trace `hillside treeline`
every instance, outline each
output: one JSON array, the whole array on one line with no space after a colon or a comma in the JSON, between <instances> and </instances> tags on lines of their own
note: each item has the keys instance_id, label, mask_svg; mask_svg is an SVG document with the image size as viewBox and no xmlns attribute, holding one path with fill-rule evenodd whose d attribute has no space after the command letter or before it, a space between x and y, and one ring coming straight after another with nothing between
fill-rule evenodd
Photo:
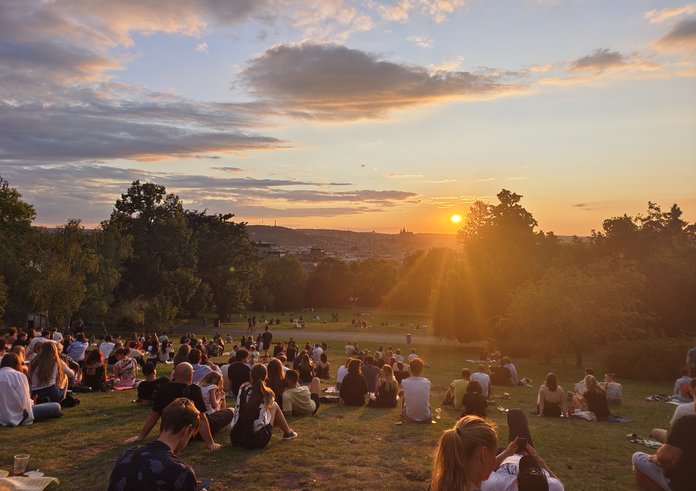
<instances>
[{"instance_id":1,"label":"hillside treeline","mask_svg":"<svg viewBox=\"0 0 696 491\"><path fill-rule=\"evenodd\" d=\"M233 215L185 209L177 195L168 194L163 186L135 181L115 203L111 216L95 230L86 230L76 218L55 231L31 226L36 212L9 183L0 177L0 318L7 324L25 324L29 312L47 312L50 322L62 327L78 316L89 323L128 328L162 329L181 317L194 317L213 310L222 321L250 308L273 311L289 311L309 307L377 307L432 312L435 333L465 341L490 340L509 353L535 352L548 357L563 351L572 352L580 365L584 353L596 345L628 347L625 343L648 339L681 338L696 331L696 225L685 222L677 204L665 211L651 202L645 214L607 218L589 238L561 241L552 233L539 231L535 217L521 205L521 196L504 189L498 195L498 204L474 203L458 235L459 249L433 249L413 254L400 263L377 259L350 263L326 257L310 271L293 255L262 262L243 222L233 222Z\"/></svg>"}]
</instances>

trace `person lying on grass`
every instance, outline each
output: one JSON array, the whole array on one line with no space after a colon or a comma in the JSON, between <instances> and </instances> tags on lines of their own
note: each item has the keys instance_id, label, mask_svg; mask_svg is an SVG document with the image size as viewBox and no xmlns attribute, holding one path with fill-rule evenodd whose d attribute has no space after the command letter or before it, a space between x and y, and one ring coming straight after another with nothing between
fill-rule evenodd
<instances>
[{"instance_id":1,"label":"person lying on grass","mask_svg":"<svg viewBox=\"0 0 696 491\"><path fill-rule=\"evenodd\" d=\"M174 489L182 491L204 491L205 488L199 488L195 473L192 467L177 457L178 453L186 447L192 437L198 430L203 420L205 420L192 402L186 398L177 398L163 409L162 420L158 439L142 447L126 450L117 461L109 479L108 490L113 491L149 489Z\"/></svg>"},{"instance_id":2,"label":"person lying on grass","mask_svg":"<svg viewBox=\"0 0 696 491\"><path fill-rule=\"evenodd\" d=\"M267 369L262 363L252 366L251 373L251 380L240 387L238 400L230 434L230 438L233 445L249 449L263 448L270 442L274 426L282 429L284 440L292 439L298 436L289 426L282 411L274 399L274 393L266 385Z\"/></svg>"},{"instance_id":3,"label":"person lying on grass","mask_svg":"<svg viewBox=\"0 0 696 491\"><path fill-rule=\"evenodd\" d=\"M285 383L286 387L282 394L282 407L283 413L287 416L304 416L316 414L320 405L319 395L321 391L321 384L319 378L314 377L310 385L298 385L299 375L296 370L289 370L285 375Z\"/></svg>"},{"instance_id":4,"label":"person lying on grass","mask_svg":"<svg viewBox=\"0 0 696 491\"><path fill-rule=\"evenodd\" d=\"M159 387L155 395L152 408L139 435L127 439L124 443L130 444L144 440L159 420L164 409L177 398L184 397L192 401L199 412L205 413L206 407L200 387L192 384L192 366L186 362L181 362L174 370L172 374L172 382L166 383ZM213 434L223 427L229 424L232 417L228 412L218 412L201 418L199 434L210 451L220 450L220 445L214 442Z\"/></svg>"},{"instance_id":5,"label":"person lying on grass","mask_svg":"<svg viewBox=\"0 0 696 491\"><path fill-rule=\"evenodd\" d=\"M692 378L690 381L690 391L694 399L694 402L680 404L676 409L670 422L670 426L672 426L682 417L696 415L696 378ZM656 428L650 432L650 437L661 443L665 443L667 439L668 430Z\"/></svg>"}]
</instances>

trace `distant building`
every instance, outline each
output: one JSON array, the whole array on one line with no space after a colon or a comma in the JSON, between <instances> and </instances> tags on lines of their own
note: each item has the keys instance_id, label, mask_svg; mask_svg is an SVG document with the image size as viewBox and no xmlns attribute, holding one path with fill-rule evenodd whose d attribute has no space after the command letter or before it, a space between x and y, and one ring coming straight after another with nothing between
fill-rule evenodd
<instances>
[{"instance_id":1,"label":"distant building","mask_svg":"<svg viewBox=\"0 0 696 491\"><path fill-rule=\"evenodd\" d=\"M282 250L277 244L269 242L260 242L256 242L257 249L259 256L262 260L275 260L279 259L285 255L286 251Z\"/></svg>"}]
</instances>

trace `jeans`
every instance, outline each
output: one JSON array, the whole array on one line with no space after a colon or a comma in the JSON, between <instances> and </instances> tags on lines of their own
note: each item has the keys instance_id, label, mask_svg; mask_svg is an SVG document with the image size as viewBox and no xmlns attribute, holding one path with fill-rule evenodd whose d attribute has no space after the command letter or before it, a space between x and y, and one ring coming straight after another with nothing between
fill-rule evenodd
<instances>
[{"instance_id":1,"label":"jeans","mask_svg":"<svg viewBox=\"0 0 696 491\"><path fill-rule=\"evenodd\" d=\"M37 421L43 419L53 418L58 417L62 415L61 411L61 407L59 403L53 402L48 402L50 403L37 404L33 406L32 411L33 409L34 420Z\"/></svg>"},{"instance_id":2,"label":"jeans","mask_svg":"<svg viewBox=\"0 0 696 491\"><path fill-rule=\"evenodd\" d=\"M632 457L632 462L634 469L645 475L666 491L671 491L667 478L665 477L663 469L658 465L650 460L651 455L641 452L635 452Z\"/></svg>"},{"instance_id":3,"label":"jeans","mask_svg":"<svg viewBox=\"0 0 696 491\"><path fill-rule=\"evenodd\" d=\"M32 397L34 396L38 396L39 402L46 399L50 402L59 402L65 398L65 391L58 388L57 385L52 385L54 386L46 387L41 389L35 390L31 392Z\"/></svg>"}]
</instances>

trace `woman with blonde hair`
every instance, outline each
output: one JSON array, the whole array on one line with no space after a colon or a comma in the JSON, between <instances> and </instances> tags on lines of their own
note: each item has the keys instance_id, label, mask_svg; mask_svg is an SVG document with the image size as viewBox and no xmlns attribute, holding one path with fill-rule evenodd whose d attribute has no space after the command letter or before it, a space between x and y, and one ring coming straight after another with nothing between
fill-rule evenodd
<instances>
[{"instance_id":1,"label":"woman with blonde hair","mask_svg":"<svg viewBox=\"0 0 696 491\"><path fill-rule=\"evenodd\" d=\"M37 355L32 361L29 368L28 377L31 384L31 396L38 396L39 402L60 402L65 398L69 382L68 377L74 377L74 373L68 367L60 358L56 343L51 341L40 343L40 349Z\"/></svg>"},{"instance_id":2,"label":"woman with blonde hair","mask_svg":"<svg viewBox=\"0 0 696 491\"><path fill-rule=\"evenodd\" d=\"M585 380L585 388L582 396L587 406L589 411L593 412L598 419L607 419L611 414L608 406L607 393L598 383L596 379L593 375L586 375Z\"/></svg>"},{"instance_id":3,"label":"woman with blonde hair","mask_svg":"<svg viewBox=\"0 0 696 491\"><path fill-rule=\"evenodd\" d=\"M226 409L226 405L225 394L223 388L223 377L217 372L213 371L206 374L198 384L201 388L201 390L206 407L206 414L211 414L221 410Z\"/></svg>"},{"instance_id":4,"label":"woman with blonde hair","mask_svg":"<svg viewBox=\"0 0 696 491\"><path fill-rule=\"evenodd\" d=\"M27 375L28 371L27 365L25 361L25 350L24 346L18 345L12 347L11 353L13 353L17 355L19 366L18 371L22 372L23 374Z\"/></svg>"},{"instance_id":5,"label":"woman with blonde hair","mask_svg":"<svg viewBox=\"0 0 696 491\"><path fill-rule=\"evenodd\" d=\"M385 408L394 408L397 404L398 382L394 376L393 370L391 366L385 364L380 371L376 381L376 391L373 399L372 395L368 403L368 407Z\"/></svg>"},{"instance_id":6,"label":"woman with blonde hair","mask_svg":"<svg viewBox=\"0 0 696 491\"><path fill-rule=\"evenodd\" d=\"M459 420L453 428L445 431L438 442L434 457L431 486L432 491L471 491L478 490L481 485L498 465L496 452L498 440L495 428L491 422L474 415L467 415ZM517 443L516 438L500 456L501 461L509 454L514 454Z\"/></svg>"}]
</instances>

